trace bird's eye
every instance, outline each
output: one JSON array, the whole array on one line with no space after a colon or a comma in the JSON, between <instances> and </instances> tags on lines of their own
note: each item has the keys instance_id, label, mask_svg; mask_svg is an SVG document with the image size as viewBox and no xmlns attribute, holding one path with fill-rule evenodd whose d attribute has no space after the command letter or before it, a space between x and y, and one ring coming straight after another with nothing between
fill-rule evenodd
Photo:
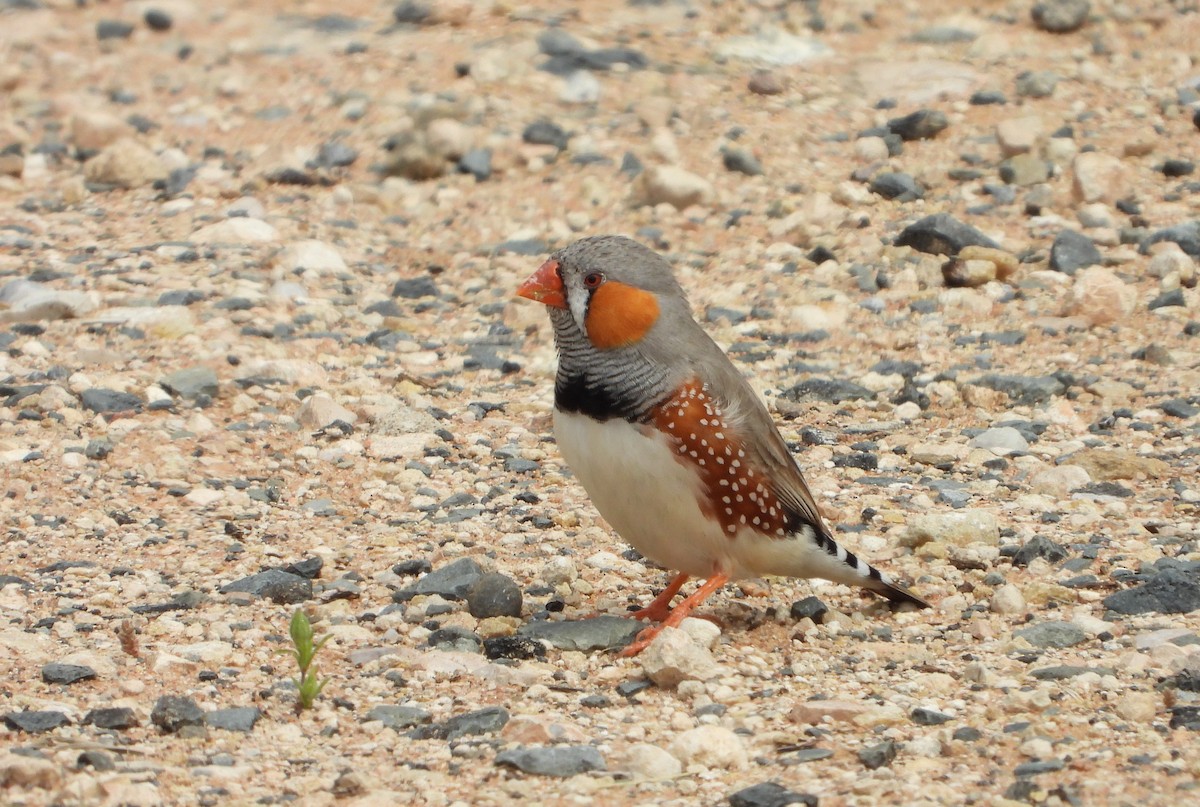
<instances>
[{"instance_id":1,"label":"bird's eye","mask_svg":"<svg viewBox=\"0 0 1200 807\"><path fill-rule=\"evenodd\" d=\"M593 272L586 275L583 279L584 286L589 289L594 289L600 286L605 281L605 276L599 272Z\"/></svg>"}]
</instances>

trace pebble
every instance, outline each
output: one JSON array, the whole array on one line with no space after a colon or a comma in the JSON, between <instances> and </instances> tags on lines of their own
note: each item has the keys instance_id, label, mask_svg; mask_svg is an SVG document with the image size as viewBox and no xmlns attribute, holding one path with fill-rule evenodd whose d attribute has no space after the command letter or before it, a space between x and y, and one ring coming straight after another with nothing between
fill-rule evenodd
<instances>
[{"instance_id":1,"label":"pebble","mask_svg":"<svg viewBox=\"0 0 1200 807\"><path fill-rule=\"evenodd\" d=\"M91 667L84 665L57 663L51 663L43 666L41 670L42 681L49 684L69 685L82 681L95 679L97 675L96 671Z\"/></svg>"},{"instance_id":2,"label":"pebble","mask_svg":"<svg viewBox=\"0 0 1200 807\"><path fill-rule=\"evenodd\" d=\"M888 766L896 759L897 747L895 742L891 740L886 740L858 751L857 755L860 762L869 770L874 770Z\"/></svg>"},{"instance_id":3,"label":"pebble","mask_svg":"<svg viewBox=\"0 0 1200 807\"><path fill-rule=\"evenodd\" d=\"M1072 191L1076 202L1093 203L1099 202L1112 203L1127 193L1125 167L1119 158L1100 152L1080 152L1072 162Z\"/></svg>"},{"instance_id":4,"label":"pebble","mask_svg":"<svg viewBox=\"0 0 1200 807\"><path fill-rule=\"evenodd\" d=\"M1103 602L1105 607L1117 613L1130 615L1156 613L1173 614L1187 613L1200 608L1200 572L1188 572L1172 569L1167 569L1154 575L1146 582L1136 587L1117 592L1105 598Z\"/></svg>"},{"instance_id":5,"label":"pebble","mask_svg":"<svg viewBox=\"0 0 1200 807\"><path fill-rule=\"evenodd\" d=\"M99 41L118 39L126 39L130 37L134 30L134 25L123 20L105 19L100 21L95 25L96 36Z\"/></svg>"},{"instance_id":6,"label":"pebble","mask_svg":"<svg viewBox=\"0 0 1200 807\"><path fill-rule=\"evenodd\" d=\"M995 514L985 510L965 509L947 513L931 513L910 516L906 530L900 540L901 545L915 547L930 542L954 546L968 546L974 544L995 545L999 543L999 524Z\"/></svg>"},{"instance_id":7,"label":"pebble","mask_svg":"<svg viewBox=\"0 0 1200 807\"><path fill-rule=\"evenodd\" d=\"M973 227L963 223L946 213L938 213L923 218L904 228L895 241L897 246L909 246L918 251L932 254L955 255L965 247L973 245L998 249L1000 245Z\"/></svg>"},{"instance_id":8,"label":"pebble","mask_svg":"<svg viewBox=\"0 0 1200 807\"><path fill-rule=\"evenodd\" d=\"M730 729L715 725L704 725L680 732L670 743L668 751L681 762L685 769L695 766L725 770L740 770L746 768L749 761L747 751L740 737Z\"/></svg>"},{"instance_id":9,"label":"pebble","mask_svg":"<svg viewBox=\"0 0 1200 807\"><path fill-rule=\"evenodd\" d=\"M1101 263L1102 256L1092 240L1083 234L1070 230L1063 230L1055 237L1050 254L1050 268L1068 275L1074 275L1078 270Z\"/></svg>"},{"instance_id":10,"label":"pebble","mask_svg":"<svg viewBox=\"0 0 1200 807\"><path fill-rule=\"evenodd\" d=\"M1045 31L1058 34L1073 32L1080 29L1087 20L1090 9L1090 0L1045 0L1033 4L1030 15L1037 27Z\"/></svg>"},{"instance_id":11,"label":"pebble","mask_svg":"<svg viewBox=\"0 0 1200 807\"><path fill-rule=\"evenodd\" d=\"M106 147L84 164L84 176L89 182L126 189L140 188L168 178L168 170L158 155L132 137L122 137Z\"/></svg>"},{"instance_id":12,"label":"pebble","mask_svg":"<svg viewBox=\"0 0 1200 807\"><path fill-rule=\"evenodd\" d=\"M205 714L205 722L211 728L222 730L248 733L252 731L255 725L262 716L262 712L257 707L229 707L210 711Z\"/></svg>"},{"instance_id":13,"label":"pebble","mask_svg":"<svg viewBox=\"0 0 1200 807\"><path fill-rule=\"evenodd\" d=\"M1011 584L1005 584L994 591L989 602L989 607L992 612L1004 615L1013 615L1025 612L1026 603L1018 586Z\"/></svg>"},{"instance_id":14,"label":"pebble","mask_svg":"<svg viewBox=\"0 0 1200 807\"><path fill-rule=\"evenodd\" d=\"M696 641L685 631L669 627L663 629L639 656L644 675L660 687L672 690L684 681L705 681L715 678L720 671L709 649Z\"/></svg>"},{"instance_id":15,"label":"pebble","mask_svg":"<svg viewBox=\"0 0 1200 807\"><path fill-rule=\"evenodd\" d=\"M1021 187L1026 187L1045 182L1049 179L1051 172L1051 166L1044 160L1032 154L1019 154L1004 161L1000 166L999 173L1002 180L1010 185Z\"/></svg>"},{"instance_id":16,"label":"pebble","mask_svg":"<svg viewBox=\"0 0 1200 807\"><path fill-rule=\"evenodd\" d=\"M1014 428L1005 426L986 429L968 442L970 447L986 449L999 456L1006 456L1014 453L1028 451L1029 445L1022 433Z\"/></svg>"},{"instance_id":17,"label":"pebble","mask_svg":"<svg viewBox=\"0 0 1200 807\"><path fill-rule=\"evenodd\" d=\"M645 781L668 780L676 777L683 771L681 762L661 747L647 743L634 743L627 749L624 761L620 768L636 781Z\"/></svg>"},{"instance_id":18,"label":"pebble","mask_svg":"<svg viewBox=\"0 0 1200 807\"><path fill-rule=\"evenodd\" d=\"M941 111L929 109L921 109L905 116L889 120L887 124L888 130L897 135L904 141L912 141L928 139L934 137L950 125L947 116Z\"/></svg>"},{"instance_id":19,"label":"pebble","mask_svg":"<svg viewBox=\"0 0 1200 807\"><path fill-rule=\"evenodd\" d=\"M1086 640L1086 635L1084 631L1072 623L1060 621L1047 621L1014 631L1014 636L1023 638L1035 647L1044 648L1064 648L1076 645Z\"/></svg>"},{"instance_id":20,"label":"pebble","mask_svg":"<svg viewBox=\"0 0 1200 807\"><path fill-rule=\"evenodd\" d=\"M1110 269L1094 266L1079 271L1075 276L1075 281L1068 296L1065 309L1066 313L1082 317L1093 327L1107 326L1123 321L1132 313L1137 300L1136 289L1128 285Z\"/></svg>"},{"instance_id":21,"label":"pebble","mask_svg":"<svg viewBox=\"0 0 1200 807\"><path fill-rule=\"evenodd\" d=\"M233 217L213 224L202 226L191 234L190 239L193 243L203 245L221 245L262 244L278 241L279 234L276 228L267 222L257 218L243 217Z\"/></svg>"},{"instance_id":22,"label":"pebble","mask_svg":"<svg viewBox=\"0 0 1200 807\"><path fill-rule=\"evenodd\" d=\"M776 71L760 70L752 73L747 83L749 91L755 94L766 96L778 95L784 92L787 87L784 77Z\"/></svg>"},{"instance_id":23,"label":"pebble","mask_svg":"<svg viewBox=\"0 0 1200 807\"><path fill-rule=\"evenodd\" d=\"M311 599L313 594L312 581L306 578L277 569L270 569L229 583L219 589L221 593L244 593L270 600L278 604L292 604L301 603Z\"/></svg>"},{"instance_id":24,"label":"pebble","mask_svg":"<svg viewBox=\"0 0 1200 807\"><path fill-rule=\"evenodd\" d=\"M603 757L595 747L588 745L577 746L525 747L505 750L496 755L494 764L514 768L529 774L545 776L566 777L593 771L603 771L607 769L606 763Z\"/></svg>"},{"instance_id":25,"label":"pebble","mask_svg":"<svg viewBox=\"0 0 1200 807\"><path fill-rule=\"evenodd\" d=\"M336 247L328 243L314 239L303 239L288 244L276 258L277 263L282 269L291 274L310 272L320 275L347 271L347 265Z\"/></svg>"},{"instance_id":26,"label":"pebble","mask_svg":"<svg viewBox=\"0 0 1200 807\"><path fill-rule=\"evenodd\" d=\"M817 796L812 794L795 792L773 782L763 782L737 791L729 795L728 799L730 807L787 807L787 805L801 805L801 807L818 807L819 800Z\"/></svg>"},{"instance_id":27,"label":"pebble","mask_svg":"<svg viewBox=\"0 0 1200 807\"><path fill-rule=\"evenodd\" d=\"M544 642L563 650L585 651L606 650L626 646L645 626L639 621L613 616L603 615L583 620L558 622L536 621L527 623L518 630L519 635Z\"/></svg>"},{"instance_id":28,"label":"pebble","mask_svg":"<svg viewBox=\"0 0 1200 807\"><path fill-rule=\"evenodd\" d=\"M1059 81L1059 76L1052 71L1042 70L1044 71L1026 71L1017 75L1015 84L1016 94L1020 97L1024 97L1038 99L1052 96Z\"/></svg>"},{"instance_id":29,"label":"pebble","mask_svg":"<svg viewBox=\"0 0 1200 807\"><path fill-rule=\"evenodd\" d=\"M995 130L997 141L1003 156L1007 158L1032 152L1043 134L1044 126L1041 117L1037 115L1027 115L1022 117L1005 119L996 125Z\"/></svg>"},{"instance_id":30,"label":"pebble","mask_svg":"<svg viewBox=\"0 0 1200 807\"><path fill-rule=\"evenodd\" d=\"M430 723L431 715L427 710L414 706L391 704L378 704L369 709L363 718L364 721L378 721L389 728L399 731Z\"/></svg>"},{"instance_id":31,"label":"pebble","mask_svg":"<svg viewBox=\"0 0 1200 807\"><path fill-rule=\"evenodd\" d=\"M417 595L436 595L452 600L462 600L470 588L483 574L483 570L473 558L463 557L426 574L413 585L394 594L393 599L398 602L406 601Z\"/></svg>"},{"instance_id":32,"label":"pebble","mask_svg":"<svg viewBox=\"0 0 1200 807\"><path fill-rule=\"evenodd\" d=\"M155 8L147 8L143 15L143 19L148 28L157 32L163 32L171 29L174 23L173 17L167 12L163 10Z\"/></svg>"},{"instance_id":33,"label":"pebble","mask_svg":"<svg viewBox=\"0 0 1200 807\"><path fill-rule=\"evenodd\" d=\"M167 375L158 382L161 387L176 396L191 400L195 400L204 397L210 399L216 397L219 391L219 383L216 373L209 367L199 366L179 370Z\"/></svg>"},{"instance_id":34,"label":"pebble","mask_svg":"<svg viewBox=\"0 0 1200 807\"><path fill-rule=\"evenodd\" d=\"M465 597L469 613L477 619L506 616L517 617L521 615L523 600L522 593L517 583L507 576L499 573L485 573L474 580L466 590Z\"/></svg>"},{"instance_id":35,"label":"pebble","mask_svg":"<svg viewBox=\"0 0 1200 807\"><path fill-rule=\"evenodd\" d=\"M594 74L586 70L575 70L566 77L559 91L559 100L565 103L582 105L598 103L601 96L601 84Z\"/></svg>"},{"instance_id":36,"label":"pebble","mask_svg":"<svg viewBox=\"0 0 1200 807\"><path fill-rule=\"evenodd\" d=\"M174 734L189 726L202 726L205 722L205 712L190 698L183 696L163 695L156 701L151 713L151 722L167 733Z\"/></svg>"},{"instance_id":37,"label":"pebble","mask_svg":"<svg viewBox=\"0 0 1200 807\"><path fill-rule=\"evenodd\" d=\"M1038 535L1031 538L1017 550L1012 557L1013 566L1027 567L1036 559L1043 559L1052 564L1056 564L1066 559L1068 554L1065 548L1053 541L1043 536Z\"/></svg>"},{"instance_id":38,"label":"pebble","mask_svg":"<svg viewBox=\"0 0 1200 807\"><path fill-rule=\"evenodd\" d=\"M4 723L10 730L34 734L47 732L72 723L67 715L60 711L54 710L26 710L9 712L4 715Z\"/></svg>"},{"instance_id":39,"label":"pebble","mask_svg":"<svg viewBox=\"0 0 1200 807\"><path fill-rule=\"evenodd\" d=\"M756 157L745 149L725 147L721 150L723 165L727 170L749 176L758 176L763 174L763 167Z\"/></svg>"},{"instance_id":40,"label":"pebble","mask_svg":"<svg viewBox=\"0 0 1200 807\"><path fill-rule=\"evenodd\" d=\"M714 193L711 183L699 176L676 166L660 165L646 168L635 180L635 202L644 205L656 205L665 203L681 210L693 205L706 204L712 200Z\"/></svg>"},{"instance_id":41,"label":"pebble","mask_svg":"<svg viewBox=\"0 0 1200 807\"><path fill-rule=\"evenodd\" d=\"M90 710L86 715L83 722L89 725L93 725L100 729L117 730L122 730L138 726L139 722L133 710L128 707L103 707Z\"/></svg>"},{"instance_id":42,"label":"pebble","mask_svg":"<svg viewBox=\"0 0 1200 807\"><path fill-rule=\"evenodd\" d=\"M924 190L910 174L895 172L885 172L874 177L871 181L869 186L871 191L884 198L899 202L907 202L923 198Z\"/></svg>"},{"instance_id":43,"label":"pebble","mask_svg":"<svg viewBox=\"0 0 1200 807\"><path fill-rule=\"evenodd\" d=\"M479 183L491 178L493 171L492 161L493 153L491 149L485 148L472 148L467 150L459 160L457 166L460 173L470 173Z\"/></svg>"}]
</instances>

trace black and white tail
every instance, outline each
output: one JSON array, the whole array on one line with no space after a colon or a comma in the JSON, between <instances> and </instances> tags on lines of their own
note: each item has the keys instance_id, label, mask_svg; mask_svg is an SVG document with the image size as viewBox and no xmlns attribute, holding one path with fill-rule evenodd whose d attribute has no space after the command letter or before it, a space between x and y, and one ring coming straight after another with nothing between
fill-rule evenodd
<instances>
[{"instance_id":1,"label":"black and white tail","mask_svg":"<svg viewBox=\"0 0 1200 807\"><path fill-rule=\"evenodd\" d=\"M896 605L907 605L921 609L930 607L929 603L912 593L875 567L860 558L839 544L830 536L814 530L813 539L820 548L839 562L840 567L846 574L831 579L849 585L857 585L881 594Z\"/></svg>"}]
</instances>

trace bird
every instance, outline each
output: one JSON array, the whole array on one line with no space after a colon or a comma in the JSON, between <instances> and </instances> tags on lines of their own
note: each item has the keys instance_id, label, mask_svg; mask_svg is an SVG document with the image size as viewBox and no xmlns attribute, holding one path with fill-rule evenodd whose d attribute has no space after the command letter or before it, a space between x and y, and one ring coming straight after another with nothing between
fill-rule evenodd
<instances>
[{"instance_id":1,"label":"bird","mask_svg":"<svg viewBox=\"0 0 1200 807\"><path fill-rule=\"evenodd\" d=\"M768 410L733 362L694 318L685 293L666 258L637 241L617 234L584 237L553 253L516 291L516 295L547 306L558 357L554 388L553 431L560 452L596 508L617 534L645 557L676 574L664 590L632 617L657 623L639 632L621 655L638 655L665 627L677 627L702 601L731 581L768 575L798 578L821 578L874 591L896 604L925 609L928 603L835 541L796 462ZM705 581L672 608L670 603L692 577Z\"/></svg>"}]
</instances>

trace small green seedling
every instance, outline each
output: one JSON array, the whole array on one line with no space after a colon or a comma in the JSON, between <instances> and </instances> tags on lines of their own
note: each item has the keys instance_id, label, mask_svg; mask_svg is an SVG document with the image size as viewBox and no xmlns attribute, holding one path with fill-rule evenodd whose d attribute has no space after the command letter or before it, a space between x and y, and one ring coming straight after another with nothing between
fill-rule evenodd
<instances>
[{"instance_id":1,"label":"small green seedling","mask_svg":"<svg viewBox=\"0 0 1200 807\"><path fill-rule=\"evenodd\" d=\"M318 679L314 661L316 655L331 637L327 635L322 637L314 643L314 636L311 622L302 609L297 609L292 618L289 630L294 647L292 654L296 660L300 671L300 677L294 680L298 690L297 703L297 712L311 707L330 679Z\"/></svg>"}]
</instances>

